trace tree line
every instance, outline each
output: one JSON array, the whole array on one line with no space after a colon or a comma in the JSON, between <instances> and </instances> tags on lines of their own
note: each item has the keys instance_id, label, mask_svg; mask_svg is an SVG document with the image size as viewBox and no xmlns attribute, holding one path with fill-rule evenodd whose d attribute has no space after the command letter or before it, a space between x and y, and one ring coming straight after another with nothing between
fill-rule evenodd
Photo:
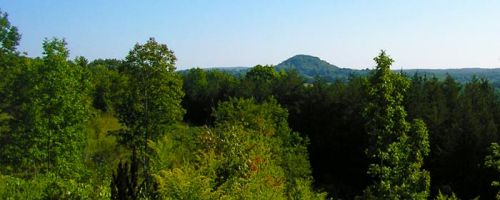
<instances>
[{"instance_id":1,"label":"tree line","mask_svg":"<svg viewBox=\"0 0 500 200\"><path fill-rule=\"evenodd\" d=\"M168 47L151 38L142 44L136 44L124 59L98 59L90 62L82 56L71 60L65 39L51 38L43 42L43 57L30 58L16 50L21 38L16 27L10 24L6 13L0 13L0 196L10 199L323 199L468 199L478 197L488 199L497 197L499 149L498 145L500 102L495 88L485 79L476 78L465 84L460 84L448 75L445 79L416 75L411 77L389 70L393 61L383 50L374 60L377 66L368 76L352 76L346 81L328 81L317 79L310 83L294 71L276 71L273 66L256 66L240 77L220 71L195 68L182 73L175 71L176 56Z\"/></svg>"}]
</instances>

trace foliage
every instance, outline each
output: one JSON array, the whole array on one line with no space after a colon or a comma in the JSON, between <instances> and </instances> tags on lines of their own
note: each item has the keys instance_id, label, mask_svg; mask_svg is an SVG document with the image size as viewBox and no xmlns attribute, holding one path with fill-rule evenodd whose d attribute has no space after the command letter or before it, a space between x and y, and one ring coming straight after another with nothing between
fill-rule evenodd
<instances>
[{"instance_id":1,"label":"foliage","mask_svg":"<svg viewBox=\"0 0 500 200\"><path fill-rule=\"evenodd\" d=\"M257 65L251 69L247 73L243 79L241 85L240 95L247 98L254 98L256 101L261 102L265 100L272 95L273 89L272 91L272 86L278 78L279 78L280 74L276 72L273 66L265 66Z\"/></svg>"},{"instance_id":2,"label":"foliage","mask_svg":"<svg viewBox=\"0 0 500 200\"><path fill-rule=\"evenodd\" d=\"M117 143L116 138L108 133L122 128L122 126L115 117L108 113L95 112L92 118L88 123L86 129L87 135L86 133L87 142L84 153L84 160L85 166L91 173L89 178L95 181L95 184L108 186L111 180L111 176L119 162L128 158L130 153L127 150Z\"/></svg>"},{"instance_id":3,"label":"foliage","mask_svg":"<svg viewBox=\"0 0 500 200\"><path fill-rule=\"evenodd\" d=\"M82 77L82 68L73 66L67 61L68 51L64 40L54 39L44 41L44 58L39 62L35 62L30 70L23 73L20 79L24 82L16 82L25 93L17 98L14 106L15 110L12 114L13 120L9 137L17 142L5 146L7 155L4 160L13 166L17 166L15 170L27 170L35 173L53 170L60 175L76 173L82 167L77 165L81 162L86 137L82 130L89 117L88 102L85 97L88 90L88 81Z\"/></svg>"},{"instance_id":4,"label":"foliage","mask_svg":"<svg viewBox=\"0 0 500 200\"><path fill-rule=\"evenodd\" d=\"M323 194L316 193L311 190L310 173L305 145L300 136L293 134L287 126L287 112L273 100L257 105L253 100L232 99L227 102L220 103L214 114L216 127L212 128L199 129L177 132L194 135L176 136L167 134L172 140L161 140L157 143L152 144L154 149L162 155L165 149L161 143L174 143L176 149L189 149L198 154L194 158L186 157L181 159L169 156L176 165L170 165L171 169L159 171L155 178L159 186L160 193L164 198L179 199L187 198L216 199L237 198L250 199L261 198L284 199L288 197L301 199L308 198L324 198ZM185 146L190 143L179 142L196 135L196 139L192 139L197 145ZM179 152L172 147L170 152Z\"/></svg>"},{"instance_id":5,"label":"foliage","mask_svg":"<svg viewBox=\"0 0 500 200\"><path fill-rule=\"evenodd\" d=\"M212 110L220 101L225 101L229 99L229 97L234 96L239 82L236 78L228 74L215 70L207 71L197 68L195 68L188 71L183 77L184 82L183 89L186 94L182 102L183 107L186 109L186 115L184 116L184 120L195 125L211 125L215 119L211 116Z\"/></svg>"},{"instance_id":6,"label":"foliage","mask_svg":"<svg viewBox=\"0 0 500 200\"><path fill-rule=\"evenodd\" d=\"M458 200L457 196L453 193L451 195L447 195L440 192L442 191L439 191L437 197L436 195L436 200Z\"/></svg>"},{"instance_id":7,"label":"foliage","mask_svg":"<svg viewBox=\"0 0 500 200\"><path fill-rule=\"evenodd\" d=\"M220 199L220 195L218 195L218 192L213 192L211 187L212 181L210 177L205 176L197 171L187 166L182 167L184 168L174 168L170 170L166 170L160 171L160 174L155 177L159 185L159 191L162 199Z\"/></svg>"},{"instance_id":8,"label":"foliage","mask_svg":"<svg viewBox=\"0 0 500 200\"><path fill-rule=\"evenodd\" d=\"M121 61L112 59L107 59L105 60L97 60L93 61L87 65L87 69L89 72L92 79L93 87L94 89L92 94L93 102L93 107L102 111L107 112L115 112L116 100L120 97L119 95L125 93L127 79L125 75L120 73L118 70L123 65Z\"/></svg>"},{"instance_id":9,"label":"foliage","mask_svg":"<svg viewBox=\"0 0 500 200\"><path fill-rule=\"evenodd\" d=\"M181 100L184 95L182 88L182 81L178 75L174 73L176 58L166 45L157 43L152 37L143 45L136 44L127 57L125 65L124 72L128 76L127 89L120 96L120 101L117 108L118 117L121 123L128 127L118 133L120 142L131 148L144 149L148 139L156 139L162 135L161 127L182 120L185 111L180 105Z\"/></svg>"},{"instance_id":10,"label":"foliage","mask_svg":"<svg viewBox=\"0 0 500 200\"><path fill-rule=\"evenodd\" d=\"M328 198L352 199L366 191L361 198L450 199L494 198L499 190L490 184L500 179L500 174L495 170L496 148L489 145L500 141L500 99L498 95L498 69L402 70L408 77L389 71L391 60L384 56L377 58L379 66L374 70L354 70L339 68L315 57L301 55L293 57L276 66L256 66L252 68L243 68L175 71L175 56L166 46L151 39L144 44L136 44L125 59L99 59L90 61L80 55L71 60L64 40L56 39L45 40L43 57L31 58L17 51L20 37L16 27L10 24L6 13L0 12L0 171L0 196L4 199L108 199L124 190L128 198L202 199L323 199L328 191ZM139 155L133 159L134 148Z\"/></svg>"},{"instance_id":11,"label":"foliage","mask_svg":"<svg viewBox=\"0 0 500 200\"><path fill-rule=\"evenodd\" d=\"M109 199L110 195L109 188L105 186L96 186L90 182L79 182L73 179L63 179L51 173L36 176L29 180L27 180L10 176L0 175L0 195L4 199L79 199Z\"/></svg>"},{"instance_id":12,"label":"foliage","mask_svg":"<svg viewBox=\"0 0 500 200\"><path fill-rule=\"evenodd\" d=\"M366 189L365 194L368 198L385 199L426 199L429 194L429 187L430 183L428 171L421 170L423 163L423 158L428 155L429 151L428 134L424 123L418 120L411 124L406 121L406 113L402 105L404 97L404 92L409 84L402 76L395 74L390 71L390 67L393 61L382 51L380 55L374 59L377 63L377 67L370 78L371 86L369 93L369 102L366 108L366 117L369 118L367 125L368 134L370 138L370 145L366 152L374 162L369 166L368 173L375 178L375 183Z\"/></svg>"},{"instance_id":13,"label":"foliage","mask_svg":"<svg viewBox=\"0 0 500 200\"><path fill-rule=\"evenodd\" d=\"M0 52L1 54L8 53L12 53L16 51L16 47L19 43L21 36L18 32L18 30L16 26L12 26L9 21L8 18L8 14L0 10Z\"/></svg>"},{"instance_id":14,"label":"foliage","mask_svg":"<svg viewBox=\"0 0 500 200\"><path fill-rule=\"evenodd\" d=\"M486 156L485 159L485 166L491 168L495 169L498 172L500 172L500 145L497 144L499 143L492 143L490 147L490 150L491 154ZM498 187L500 186L500 182L498 180L491 182L491 186ZM498 193L497 191L496 199L500 199L500 190Z\"/></svg>"}]
</instances>

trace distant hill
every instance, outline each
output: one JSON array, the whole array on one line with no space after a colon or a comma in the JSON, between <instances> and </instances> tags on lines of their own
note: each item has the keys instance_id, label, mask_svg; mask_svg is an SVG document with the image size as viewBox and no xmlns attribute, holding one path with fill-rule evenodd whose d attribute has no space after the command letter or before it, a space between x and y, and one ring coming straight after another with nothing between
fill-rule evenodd
<instances>
[{"instance_id":1,"label":"distant hill","mask_svg":"<svg viewBox=\"0 0 500 200\"><path fill-rule=\"evenodd\" d=\"M279 71L282 70L288 71L289 70L294 70L299 74L306 78L306 80L311 81L318 77L327 81L333 81L338 79L343 80L347 80L349 76L363 76L368 74L371 70L360 70L345 68L341 68L335 65L329 63L317 57L308 55L296 55L282 62L275 66L275 69ZM459 82L464 83L472 79L473 75L479 78L487 78L495 87L500 88L500 68L489 69L483 68L463 68L461 69L413 69L403 70L403 73L408 76L412 76L415 74L442 79L448 74L450 75ZM228 67L226 68L223 67L219 68L209 68L206 70L220 70L238 76L244 75L250 68L246 67ZM185 73L185 71L180 71L181 73Z\"/></svg>"},{"instance_id":2,"label":"distant hill","mask_svg":"<svg viewBox=\"0 0 500 200\"><path fill-rule=\"evenodd\" d=\"M286 71L290 70L294 70L305 77L306 79L311 80L317 77L327 80L332 81L338 79L347 79L351 75L360 75L365 74L369 71L365 70L356 70L345 68L340 68L316 57L308 55L296 55L286 60L275 66L276 70L284 70Z\"/></svg>"}]
</instances>

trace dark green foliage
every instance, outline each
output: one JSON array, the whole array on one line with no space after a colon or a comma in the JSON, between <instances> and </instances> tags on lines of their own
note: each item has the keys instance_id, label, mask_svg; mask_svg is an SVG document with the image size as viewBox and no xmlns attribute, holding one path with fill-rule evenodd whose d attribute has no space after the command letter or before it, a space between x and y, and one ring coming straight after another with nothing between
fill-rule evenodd
<instances>
[{"instance_id":1,"label":"dark green foliage","mask_svg":"<svg viewBox=\"0 0 500 200\"><path fill-rule=\"evenodd\" d=\"M366 169L368 164L364 149L366 143L366 139L364 127L358 125L366 122L360 114L363 112L366 100L366 79L362 78L353 78L347 85L341 82L329 83L319 80L315 82L310 86L304 86L299 90L291 90L293 91L302 92L287 106L290 111L290 119L289 121L291 128L309 137L310 141L309 149L310 159L316 186L323 188L338 197L343 198L352 198L363 190L369 180L366 174Z\"/></svg>"},{"instance_id":2,"label":"dark green foliage","mask_svg":"<svg viewBox=\"0 0 500 200\"><path fill-rule=\"evenodd\" d=\"M186 74L183 75L184 80L183 89L186 94L182 102L183 107L186 109L186 115L184 116L184 120L195 125L199 125L212 124L214 120L211 116L213 109L217 104L218 102L228 100L230 96L234 96L239 82L235 77L223 72L215 70L207 71L197 68L189 70Z\"/></svg>"},{"instance_id":3,"label":"dark green foliage","mask_svg":"<svg viewBox=\"0 0 500 200\"><path fill-rule=\"evenodd\" d=\"M491 171L486 169L480 164L487 152L490 143L498 140L498 124L497 120L499 115L498 105L498 98L491 84L485 80L475 79L463 86L458 83L449 75L445 80L441 81L434 78L414 77L412 81L412 85L407 93L406 107L408 108L410 118L422 118L428 125L431 149L431 155L426 161L426 167L431 173L431 192L436 195L439 190L448 194L453 190L460 198L473 198L479 196L487 198L493 198L495 193L489 185L496 177Z\"/></svg>"},{"instance_id":4,"label":"dark green foliage","mask_svg":"<svg viewBox=\"0 0 500 200\"><path fill-rule=\"evenodd\" d=\"M111 59L104 60L96 60L88 64L87 68L93 80L92 80L94 89L92 94L93 102L93 107L97 109L101 110L105 112L114 112L115 110L116 99L121 97L118 95L125 93L127 79L125 75L120 73L119 69L123 65L122 61Z\"/></svg>"},{"instance_id":5,"label":"dark green foliage","mask_svg":"<svg viewBox=\"0 0 500 200\"><path fill-rule=\"evenodd\" d=\"M111 184L111 199L116 200L133 200L138 199L140 190L138 182L139 182L138 177L138 162L136 154L134 150L130 164L121 162L119 164L116 173L117 174L113 173Z\"/></svg>"}]
</instances>

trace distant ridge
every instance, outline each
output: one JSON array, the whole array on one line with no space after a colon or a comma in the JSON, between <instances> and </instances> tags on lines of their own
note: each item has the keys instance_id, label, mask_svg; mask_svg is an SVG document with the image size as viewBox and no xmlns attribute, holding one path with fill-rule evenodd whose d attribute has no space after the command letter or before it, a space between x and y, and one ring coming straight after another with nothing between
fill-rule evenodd
<instances>
[{"instance_id":1,"label":"distant ridge","mask_svg":"<svg viewBox=\"0 0 500 200\"><path fill-rule=\"evenodd\" d=\"M275 66L275 69L279 71L284 70L286 71L293 70L305 78L308 82L312 82L316 78L320 78L327 81L346 80L351 76L363 76L368 74L371 70L360 70L345 68L340 68L337 66L329 63L315 56L299 54L289 58ZM452 76L457 81L463 83L471 80L475 76L479 78L487 78L495 87L500 88L500 68L462 68L460 69L403 69L403 73L410 77L416 74L420 76L435 77L439 79L443 79L448 75ZM247 67L221 67L217 68L206 68L206 70L219 70L238 76L242 76L251 68ZM185 73L187 70L181 70L180 73ZM393 70L399 72L402 70Z\"/></svg>"}]
</instances>

